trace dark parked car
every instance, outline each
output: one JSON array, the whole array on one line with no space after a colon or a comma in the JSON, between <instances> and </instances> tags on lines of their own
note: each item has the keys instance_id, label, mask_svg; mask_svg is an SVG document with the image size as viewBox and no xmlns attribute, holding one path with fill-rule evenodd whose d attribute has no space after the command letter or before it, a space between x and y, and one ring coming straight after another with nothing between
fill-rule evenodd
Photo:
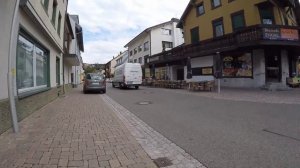
<instances>
[{"instance_id":1,"label":"dark parked car","mask_svg":"<svg viewBox=\"0 0 300 168\"><path fill-rule=\"evenodd\" d=\"M106 93L106 83L105 76L101 74L93 73L89 73L85 75L83 88L83 92L86 93L89 91L95 91L99 92Z\"/></svg>"}]
</instances>

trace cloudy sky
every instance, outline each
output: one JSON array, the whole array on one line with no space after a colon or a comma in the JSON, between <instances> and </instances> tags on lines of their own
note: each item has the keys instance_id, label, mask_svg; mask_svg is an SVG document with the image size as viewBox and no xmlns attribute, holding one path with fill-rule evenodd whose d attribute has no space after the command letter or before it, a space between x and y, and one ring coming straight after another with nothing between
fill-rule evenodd
<instances>
[{"instance_id":1,"label":"cloudy sky","mask_svg":"<svg viewBox=\"0 0 300 168\"><path fill-rule=\"evenodd\" d=\"M190 0L115 0L69 0L68 12L71 14L79 14L80 23L84 30L84 43L85 51L82 55L84 63L106 63L120 52L126 50L123 46L142 31L147 28L154 25L171 20L172 17L180 18L189 1Z\"/></svg>"}]
</instances>

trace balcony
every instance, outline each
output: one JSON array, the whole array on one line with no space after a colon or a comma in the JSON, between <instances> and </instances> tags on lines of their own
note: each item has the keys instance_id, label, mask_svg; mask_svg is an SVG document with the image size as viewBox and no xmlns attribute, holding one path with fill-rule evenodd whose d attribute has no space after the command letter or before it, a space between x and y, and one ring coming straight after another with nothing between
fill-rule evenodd
<instances>
[{"instance_id":1,"label":"balcony","mask_svg":"<svg viewBox=\"0 0 300 168\"><path fill-rule=\"evenodd\" d=\"M185 59L188 57L197 57L211 55L215 54L217 52L225 52L243 48L256 47L268 45L283 46L288 46L297 47L300 51L300 40L299 33L300 27L289 26L267 25L254 25L256 26L251 26L236 32L212 39L201 41L196 44L192 44L184 46L180 46L173 49L169 51L167 51L154 55L149 58L149 64L162 63L171 62L180 60Z\"/></svg>"}]
</instances>

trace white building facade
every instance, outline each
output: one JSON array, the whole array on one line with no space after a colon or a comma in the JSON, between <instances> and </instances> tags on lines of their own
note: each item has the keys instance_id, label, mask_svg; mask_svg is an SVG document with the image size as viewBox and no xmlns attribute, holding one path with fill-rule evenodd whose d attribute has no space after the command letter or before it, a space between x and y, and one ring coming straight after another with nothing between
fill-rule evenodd
<instances>
[{"instance_id":1,"label":"white building facade","mask_svg":"<svg viewBox=\"0 0 300 168\"><path fill-rule=\"evenodd\" d=\"M60 86L63 82L63 39L65 16L68 4L68 0L21 0L18 8L18 12L16 21L17 25L14 30L11 28L14 9L17 1L15 0L4 1L0 1L0 18L1 22L0 27L0 76L0 104L1 108L0 117L0 133L10 127L10 118L4 118L9 116L8 99L8 93L7 74L13 75L13 83L14 95L16 100L17 110L19 121L29 115L32 111L41 107L53 100L62 92ZM14 49L11 57L9 57L10 35L11 31L15 34L12 39L13 44L12 48ZM12 60L10 65L11 69L8 71L9 58Z\"/></svg>"},{"instance_id":2,"label":"white building facade","mask_svg":"<svg viewBox=\"0 0 300 168\"><path fill-rule=\"evenodd\" d=\"M145 66L151 57L152 55L163 52L163 51L167 51L184 43L183 35L182 30L176 27L179 20L174 18L173 17L170 21L162 23L146 29L134 38L123 47L128 48L129 58L129 62L133 62L142 64L143 70L143 74L144 78L150 77L150 68Z\"/></svg>"}]
</instances>

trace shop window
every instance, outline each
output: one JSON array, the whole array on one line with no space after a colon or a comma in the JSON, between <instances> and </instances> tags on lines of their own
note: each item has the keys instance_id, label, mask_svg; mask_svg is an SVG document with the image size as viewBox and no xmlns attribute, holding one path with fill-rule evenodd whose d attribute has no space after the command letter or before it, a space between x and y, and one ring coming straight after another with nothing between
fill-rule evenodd
<instances>
[{"instance_id":1,"label":"shop window","mask_svg":"<svg viewBox=\"0 0 300 168\"><path fill-rule=\"evenodd\" d=\"M235 31L245 27L245 24L244 11L240 11L235 13L234 12L231 16L232 24L233 31Z\"/></svg>"},{"instance_id":2,"label":"shop window","mask_svg":"<svg viewBox=\"0 0 300 168\"><path fill-rule=\"evenodd\" d=\"M26 37L22 35L19 35L18 39L17 52L17 84L18 92L21 93L47 87L48 81L48 52L42 47L33 42L31 39Z\"/></svg>"},{"instance_id":3,"label":"shop window","mask_svg":"<svg viewBox=\"0 0 300 168\"><path fill-rule=\"evenodd\" d=\"M190 30L191 36L191 43L194 44L198 43L199 41L199 27L196 27Z\"/></svg>"},{"instance_id":4,"label":"shop window","mask_svg":"<svg viewBox=\"0 0 300 168\"><path fill-rule=\"evenodd\" d=\"M223 77L228 78L252 78L253 76L253 69L252 54L250 53L243 53L245 54L235 55L231 56L231 55L224 56L222 57L223 69L222 68Z\"/></svg>"},{"instance_id":5,"label":"shop window","mask_svg":"<svg viewBox=\"0 0 300 168\"><path fill-rule=\"evenodd\" d=\"M219 37L224 35L224 29L223 22L223 18L218 18L220 19L217 19L212 22L213 26L214 37Z\"/></svg>"},{"instance_id":6,"label":"shop window","mask_svg":"<svg viewBox=\"0 0 300 168\"><path fill-rule=\"evenodd\" d=\"M195 76L212 76L213 74L213 67L198 67L196 68L192 68L192 75Z\"/></svg>"}]
</instances>

